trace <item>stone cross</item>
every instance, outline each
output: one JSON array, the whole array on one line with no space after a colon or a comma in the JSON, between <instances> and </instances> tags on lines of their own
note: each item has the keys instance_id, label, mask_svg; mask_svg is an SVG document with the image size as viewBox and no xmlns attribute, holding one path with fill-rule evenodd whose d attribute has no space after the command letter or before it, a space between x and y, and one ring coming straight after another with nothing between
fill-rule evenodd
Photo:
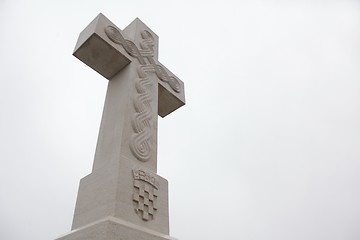
<instances>
[{"instance_id":1,"label":"stone cross","mask_svg":"<svg viewBox=\"0 0 360 240\"><path fill-rule=\"evenodd\" d=\"M93 239L169 239L168 188L167 180L157 175L157 115L164 117L178 108L185 104L184 83L180 80L158 61L158 36L142 22L138 18L122 31L118 28L103 15L99 14L81 33L77 42L73 55L109 80L105 103L96 150L92 173L81 179L71 232L58 240Z\"/></svg>"}]
</instances>

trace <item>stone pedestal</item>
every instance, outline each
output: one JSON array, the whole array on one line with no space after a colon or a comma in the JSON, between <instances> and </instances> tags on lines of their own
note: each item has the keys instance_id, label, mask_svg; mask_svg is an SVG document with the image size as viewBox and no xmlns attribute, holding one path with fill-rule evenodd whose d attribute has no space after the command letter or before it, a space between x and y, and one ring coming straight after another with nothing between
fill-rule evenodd
<instances>
[{"instance_id":1,"label":"stone pedestal","mask_svg":"<svg viewBox=\"0 0 360 240\"><path fill-rule=\"evenodd\" d=\"M110 166L105 167L101 170L98 170L81 179L72 227L72 231L68 234L57 239L58 240L100 240L105 239L127 240L174 239L169 236L168 190L168 185L167 180L150 171L136 164L133 164L124 157L122 157L123 161L115 162Z\"/></svg>"},{"instance_id":2,"label":"stone pedestal","mask_svg":"<svg viewBox=\"0 0 360 240\"><path fill-rule=\"evenodd\" d=\"M123 157L121 162L113 164L111 167L105 168L101 171L97 171L81 179L77 200L72 227L73 230L108 216L118 218L123 220L163 234L169 234L168 192L168 185L167 180L144 168L131 164Z\"/></svg>"}]
</instances>

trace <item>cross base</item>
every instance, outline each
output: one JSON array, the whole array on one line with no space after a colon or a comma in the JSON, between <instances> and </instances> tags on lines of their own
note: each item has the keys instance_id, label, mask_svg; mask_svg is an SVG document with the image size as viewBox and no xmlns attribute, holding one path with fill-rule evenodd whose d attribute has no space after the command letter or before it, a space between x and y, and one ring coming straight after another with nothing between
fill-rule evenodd
<instances>
[{"instance_id":1,"label":"cross base","mask_svg":"<svg viewBox=\"0 0 360 240\"><path fill-rule=\"evenodd\" d=\"M176 240L176 239L164 234L142 227L120 219L112 217L107 217L98 221L75 230L55 240L117 240L119 239L126 240Z\"/></svg>"}]
</instances>

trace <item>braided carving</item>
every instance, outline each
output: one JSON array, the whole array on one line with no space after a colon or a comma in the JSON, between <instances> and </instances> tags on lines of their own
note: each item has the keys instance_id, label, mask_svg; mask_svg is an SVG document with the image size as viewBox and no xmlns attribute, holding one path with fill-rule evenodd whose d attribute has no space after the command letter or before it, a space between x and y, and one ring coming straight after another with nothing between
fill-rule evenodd
<instances>
[{"instance_id":1,"label":"braided carving","mask_svg":"<svg viewBox=\"0 0 360 240\"><path fill-rule=\"evenodd\" d=\"M135 44L132 41L124 39L124 38L118 29L112 26L108 26L105 28L105 32L109 39L115 43L121 45L125 50L128 54L138 59L140 63L140 64L144 65L146 64L139 50Z\"/></svg>"},{"instance_id":2,"label":"braided carving","mask_svg":"<svg viewBox=\"0 0 360 240\"><path fill-rule=\"evenodd\" d=\"M136 112L132 120L132 125L134 132L134 134L131 140L130 147L132 152L138 160L143 161L148 161L151 157L151 145L150 141L151 137L151 126L152 114L151 103L152 99L149 90L152 86L152 82L148 75L145 71L153 71L153 66L144 66L140 65L138 68L138 76L140 77L135 80L135 84L136 94L133 101L134 103L134 107Z\"/></svg>"},{"instance_id":3,"label":"braided carving","mask_svg":"<svg viewBox=\"0 0 360 240\"><path fill-rule=\"evenodd\" d=\"M151 135L153 131L151 130L152 114L151 104L152 98L150 89L154 86L148 74L153 73L162 81L167 83L175 92L181 92L181 86L178 80L174 77L169 75L167 71L160 65L155 63L154 56L154 50L155 42L151 33L145 30L140 33L142 40L140 43L140 49L131 41L124 38L119 30L112 26L107 26L104 31L111 41L122 46L128 54L139 60L140 65L137 70L138 76L135 80L135 85L136 93L133 100L134 103L135 113L132 119L132 125L134 132L130 142L130 149L136 158L141 161L148 161L151 157ZM148 59L149 64L146 63L145 59Z\"/></svg>"}]
</instances>

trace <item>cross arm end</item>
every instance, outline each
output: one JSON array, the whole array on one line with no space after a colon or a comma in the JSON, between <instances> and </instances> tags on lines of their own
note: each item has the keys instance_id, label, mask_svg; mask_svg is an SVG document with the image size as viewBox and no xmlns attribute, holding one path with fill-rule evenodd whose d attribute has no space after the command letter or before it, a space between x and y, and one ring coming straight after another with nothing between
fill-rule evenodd
<instances>
[{"instance_id":1,"label":"cross arm end","mask_svg":"<svg viewBox=\"0 0 360 240\"><path fill-rule=\"evenodd\" d=\"M110 80L113 76L130 63L130 58L126 52L121 48L115 45L106 35L104 30L108 25L114 26L114 24L103 15L101 13L80 33L73 55L106 78Z\"/></svg>"}]
</instances>

